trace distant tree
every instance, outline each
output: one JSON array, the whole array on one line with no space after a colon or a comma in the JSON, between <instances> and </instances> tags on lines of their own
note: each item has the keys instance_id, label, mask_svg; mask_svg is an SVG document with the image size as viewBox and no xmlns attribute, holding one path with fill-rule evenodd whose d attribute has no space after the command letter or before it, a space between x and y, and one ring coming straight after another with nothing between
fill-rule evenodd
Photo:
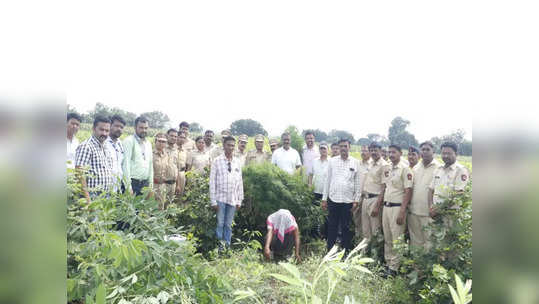
<instances>
[{"instance_id":1,"label":"distant tree","mask_svg":"<svg viewBox=\"0 0 539 304\"><path fill-rule=\"evenodd\" d=\"M358 138L357 145L364 146L368 146L372 141L368 138L360 138L359 140Z\"/></svg>"},{"instance_id":2,"label":"distant tree","mask_svg":"<svg viewBox=\"0 0 539 304\"><path fill-rule=\"evenodd\" d=\"M254 136L258 134L268 135L266 131L260 123L254 120L250 119L241 119L235 121L231 123L230 129L233 135L238 135L245 134L249 136Z\"/></svg>"},{"instance_id":3,"label":"distant tree","mask_svg":"<svg viewBox=\"0 0 539 304\"><path fill-rule=\"evenodd\" d=\"M170 121L170 120L167 114L163 113L160 111L153 111L151 112L146 112L141 114L141 116L144 116L148 119L150 128L162 129L166 127L166 126Z\"/></svg>"},{"instance_id":4,"label":"distant tree","mask_svg":"<svg viewBox=\"0 0 539 304\"><path fill-rule=\"evenodd\" d=\"M201 134L204 132L203 126L196 122L192 122L191 124L190 122L189 129L190 133L194 133Z\"/></svg>"},{"instance_id":5,"label":"distant tree","mask_svg":"<svg viewBox=\"0 0 539 304\"><path fill-rule=\"evenodd\" d=\"M342 130L336 130L334 129L330 131L328 135L330 139L331 142L334 142L340 139L344 139L342 138L348 139L353 143L355 143L354 135L349 132Z\"/></svg>"},{"instance_id":6,"label":"distant tree","mask_svg":"<svg viewBox=\"0 0 539 304\"><path fill-rule=\"evenodd\" d=\"M111 108L99 102L95 104L94 109L87 114L83 114L82 116L85 123L92 123L96 115L102 115L110 117L116 114L122 116L125 120L127 125L133 126L137 116L135 113L129 112L116 107Z\"/></svg>"},{"instance_id":7,"label":"distant tree","mask_svg":"<svg viewBox=\"0 0 539 304\"><path fill-rule=\"evenodd\" d=\"M430 141L434 144L436 153L440 153L440 147L443 142L450 141L456 143L458 147L458 153L462 155L471 156L472 154L472 142L464 139L465 131L461 129L459 129L449 134L439 137L433 137Z\"/></svg>"},{"instance_id":8,"label":"distant tree","mask_svg":"<svg viewBox=\"0 0 539 304\"><path fill-rule=\"evenodd\" d=\"M392 120L391 125L388 132L388 138L390 143L399 145L401 148L406 149L412 145L417 146L418 143L414 135L407 131L406 128L410 125L410 121L406 120L401 117L397 117Z\"/></svg>"},{"instance_id":9,"label":"distant tree","mask_svg":"<svg viewBox=\"0 0 539 304\"><path fill-rule=\"evenodd\" d=\"M310 131L314 133L315 139L316 142L327 141L328 136L327 133L319 129L307 129L302 132L301 136L304 138L307 131Z\"/></svg>"},{"instance_id":10,"label":"distant tree","mask_svg":"<svg viewBox=\"0 0 539 304\"><path fill-rule=\"evenodd\" d=\"M291 147L298 151L300 155L300 158L302 155L303 147L305 144L304 138L301 136L298 130L294 125L288 127L285 131L286 132L290 133L291 137L291 144L290 142Z\"/></svg>"}]
</instances>

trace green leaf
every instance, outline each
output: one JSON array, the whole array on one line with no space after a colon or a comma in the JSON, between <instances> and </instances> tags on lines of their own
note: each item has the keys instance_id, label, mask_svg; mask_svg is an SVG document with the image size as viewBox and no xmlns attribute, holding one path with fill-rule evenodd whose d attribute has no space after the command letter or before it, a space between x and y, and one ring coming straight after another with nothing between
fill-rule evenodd
<instances>
[{"instance_id":1,"label":"green leaf","mask_svg":"<svg viewBox=\"0 0 539 304\"><path fill-rule=\"evenodd\" d=\"M295 278L300 279L301 279L301 275L299 271L296 266L293 265L289 263L280 263L280 265L293 275Z\"/></svg>"},{"instance_id":2,"label":"green leaf","mask_svg":"<svg viewBox=\"0 0 539 304\"><path fill-rule=\"evenodd\" d=\"M268 275L272 276L277 279L285 282L291 285L302 287L303 286L300 280L290 277L279 274L273 273Z\"/></svg>"},{"instance_id":3,"label":"green leaf","mask_svg":"<svg viewBox=\"0 0 539 304\"><path fill-rule=\"evenodd\" d=\"M96 294L96 304L105 304L106 295L106 291L105 286L102 282L97 289Z\"/></svg>"}]
</instances>

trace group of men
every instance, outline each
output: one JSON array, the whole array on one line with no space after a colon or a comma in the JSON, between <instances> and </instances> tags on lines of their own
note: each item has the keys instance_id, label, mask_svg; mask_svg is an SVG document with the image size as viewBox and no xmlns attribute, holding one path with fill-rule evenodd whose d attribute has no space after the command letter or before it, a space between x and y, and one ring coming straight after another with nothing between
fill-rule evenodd
<instances>
[{"instance_id":1,"label":"group of men","mask_svg":"<svg viewBox=\"0 0 539 304\"><path fill-rule=\"evenodd\" d=\"M80 144L75 137L81 122L81 117L71 112L67 117L67 148L68 168L87 168L87 175L79 174L84 196L89 202L105 191L125 192L140 195L144 187L149 187L162 208L179 197L184 190L186 179L185 172L190 170L201 173L210 168L210 192L211 206L217 210L217 222L216 235L221 242L219 246L229 246L231 239L231 226L236 210L241 207L243 196L242 168L248 164L270 162L290 174L305 170L308 184L314 191L315 202L328 211L327 226L327 250L331 249L340 236L342 246L348 251L352 249L353 232L350 226L354 223L356 233L369 240L383 233L384 243L384 255L389 272L397 272L401 259L392 247L394 243L408 228L411 246L429 249L429 232L424 228L430 224L437 211L437 207L454 192L463 191L469 179L469 171L456 161L458 146L448 141L440 146L443 165L434 159L435 146L429 141L408 149L408 162L402 157L402 147L393 144L386 150L376 142L361 147L361 160L350 156L350 140L342 139L328 147L328 143L322 142L316 148L314 132L306 132L302 155L290 145L291 137L289 133L282 134L280 143L274 140L269 140L271 153L263 151L265 138L262 134L255 137L255 149L246 152L247 135L238 136L237 145L229 130L222 131L222 147L213 142L214 132L209 130L194 140L189 138L189 124L183 121L179 126L179 130L173 129L155 135L155 149L147 139L148 119L139 116L134 123L135 133L120 140L126 121L117 114L109 118L98 115L94 118L91 137Z\"/></svg>"}]
</instances>

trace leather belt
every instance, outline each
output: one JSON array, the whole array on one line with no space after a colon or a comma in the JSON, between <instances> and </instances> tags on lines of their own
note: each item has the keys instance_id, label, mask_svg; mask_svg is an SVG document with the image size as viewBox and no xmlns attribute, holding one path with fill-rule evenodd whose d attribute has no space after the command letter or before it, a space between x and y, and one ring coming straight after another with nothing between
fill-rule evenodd
<instances>
[{"instance_id":1,"label":"leather belt","mask_svg":"<svg viewBox=\"0 0 539 304\"><path fill-rule=\"evenodd\" d=\"M172 180L162 181L160 183L158 179L154 179L154 184L163 184L163 183L171 185L176 183L176 180Z\"/></svg>"},{"instance_id":2,"label":"leather belt","mask_svg":"<svg viewBox=\"0 0 539 304\"><path fill-rule=\"evenodd\" d=\"M379 196L379 194L365 193L365 196L370 199L371 198Z\"/></svg>"},{"instance_id":3,"label":"leather belt","mask_svg":"<svg viewBox=\"0 0 539 304\"><path fill-rule=\"evenodd\" d=\"M384 202L384 206L388 207L392 207L401 206L401 203L394 203L388 202Z\"/></svg>"}]
</instances>

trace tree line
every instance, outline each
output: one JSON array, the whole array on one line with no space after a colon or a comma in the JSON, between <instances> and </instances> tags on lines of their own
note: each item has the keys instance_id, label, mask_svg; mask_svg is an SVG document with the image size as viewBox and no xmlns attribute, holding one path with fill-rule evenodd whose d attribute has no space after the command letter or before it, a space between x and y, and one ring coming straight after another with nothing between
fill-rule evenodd
<instances>
[{"instance_id":1,"label":"tree line","mask_svg":"<svg viewBox=\"0 0 539 304\"><path fill-rule=\"evenodd\" d=\"M410 146L418 146L419 143L415 136L407 130L411 122L399 116L393 119L390 124L387 137L383 135L375 133L369 133L365 136L356 140L353 134L347 131L334 129L328 132L318 129L306 129L301 132L303 137L307 131L313 132L317 141L335 142L340 138L347 138L357 145L368 145L372 142L378 142L383 146L387 146L392 143L397 144L406 149ZM98 102L90 112L86 113L80 113L84 123L92 123L95 116L98 115L111 116L115 114L121 115L126 121L127 125L133 125L138 114L115 107L112 108ZM458 129L450 134L433 137L430 140L437 149L436 153L440 153L439 148L442 143L446 141L451 141L456 143L459 149L459 154L468 156L472 156L472 142L464 138L465 134L464 130ZM236 136L241 134L245 134L251 137L261 133L267 137L268 133L264 128L260 122L250 119L240 119L231 123L230 128L231 133ZM149 127L157 129L163 129L171 126L170 119L167 114L157 111L140 113L149 120ZM205 131L203 126L196 122L190 122L190 132L199 134ZM67 112L77 112L73 107L67 104ZM217 133L220 130L212 130ZM297 132L297 128L293 127Z\"/></svg>"}]
</instances>

